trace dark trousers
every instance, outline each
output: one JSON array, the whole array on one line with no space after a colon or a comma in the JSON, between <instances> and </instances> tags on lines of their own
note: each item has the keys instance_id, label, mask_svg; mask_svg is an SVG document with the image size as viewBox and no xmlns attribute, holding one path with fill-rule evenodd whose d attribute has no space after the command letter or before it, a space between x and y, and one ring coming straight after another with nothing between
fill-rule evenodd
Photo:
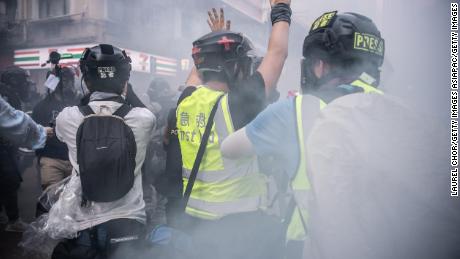
<instances>
[{"instance_id":1,"label":"dark trousers","mask_svg":"<svg viewBox=\"0 0 460 259\"><path fill-rule=\"evenodd\" d=\"M7 142L0 138L0 207L3 206L5 210L8 217L9 221L14 221L19 218L18 199L17 192L20 186L22 179L18 169L17 162L17 149L11 146Z\"/></svg>"},{"instance_id":2,"label":"dark trousers","mask_svg":"<svg viewBox=\"0 0 460 259\"><path fill-rule=\"evenodd\" d=\"M5 210L8 217L9 221L14 221L19 218L18 197L17 192L21 182L13 178L8 178L0 177L0 208L3 206Z\"/></svg>"},{"instance_id":3,"label":"dark trousers","mask_svg":"<svg viewBox=\"0 0 460 259\"><path fill-rule=\"evenodd\" d=\"M172 227L179 229L181 229L182 220L184 212L183 211L182 202L182 198L170 197L167 198L166 209L165 207L166 211L167 224Z\"/></svg>"},{"instance_id":4,"label":"dark trousers","mask_svg":"<svg viewBox=\"0 0 460 259\"><path fill-rule=\"evenodd\" d=\"M55 248L52 255L52 259L128 259L139 253L139 247L141 246L143 238L143 229L144 225L134 220L126 219L115 219L86 230L81 231L77 238L60 242Z\"/></svg>"},{"instance_id":5,"label":"dark trousers","mask_svg":"<svg viewBox=\"0 0 460 259\"><path fill-rule=\"evenodd\" d=\"M267 215L263 212L257 211L258 212L242 213L227 216L218 220L206 220L194 218L188 219L186 230L191 236L196 246L197 258L204 259L279 259L283 257L285 237L284 236L283 226L277 218Z\"/></svg>"}]
</instances>

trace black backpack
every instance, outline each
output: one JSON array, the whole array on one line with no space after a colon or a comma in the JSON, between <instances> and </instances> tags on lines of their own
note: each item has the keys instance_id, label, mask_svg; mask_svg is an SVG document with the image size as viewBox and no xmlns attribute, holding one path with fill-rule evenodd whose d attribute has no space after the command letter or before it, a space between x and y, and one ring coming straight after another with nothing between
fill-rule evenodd
<instances>
[{"instance_id":1,"label":"black backpack","mask_svg":"<svg viewBox=\"0 0 460 259\"><path fill-rule=\"evenodd\" d=\"M136 150L136 144L133 132L129 126L125 123L124 118L132 108L128 105L124 103L116 112L111 115L95 115L90 106L79 106L79 110L85 117L83 122L78 128L76 141L77 147L77 161L79 165L79 170L82 189L82 206L88 201L103 202L108 202L120 199L132 188L134 181L134 177Z\"/></svg>"}]
</instances>

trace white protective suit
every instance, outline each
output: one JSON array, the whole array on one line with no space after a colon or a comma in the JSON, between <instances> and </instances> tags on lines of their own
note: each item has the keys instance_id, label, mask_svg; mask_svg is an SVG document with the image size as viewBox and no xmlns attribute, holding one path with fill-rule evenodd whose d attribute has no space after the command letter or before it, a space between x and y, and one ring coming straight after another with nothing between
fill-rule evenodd
<instances>
[{"instance_id":1,"label":"white protective suit","mask_svg":"<svg viewBox=\"0 0 460 259\"><path fill-rule=\"evenodd\" d=\"M314 258L342 259L347 258L362 259L399 258L403 259L460 258L460 198L450 197L450 181L449 138L434 121L407 107L404 103L386 95L368 94L353 94L336 99L325 108L315 123L307 142L307 170L312 188L312 197L309 202L310 219L309 224L309 233L312 243L304 247L313 247L306 254L314 253Z\"/></svg>"}]
</instances>

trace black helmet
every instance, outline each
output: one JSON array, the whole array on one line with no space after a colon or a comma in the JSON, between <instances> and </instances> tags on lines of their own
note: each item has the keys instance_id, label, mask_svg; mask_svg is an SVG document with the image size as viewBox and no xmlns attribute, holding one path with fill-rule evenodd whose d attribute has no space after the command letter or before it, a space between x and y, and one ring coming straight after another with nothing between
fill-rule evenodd
<instances>
[{"instance_id":1,"label":"black helmet","mask_svg":"<svg viewBox=\"0 0 460 259\"><path fill-rule=\"evenodd\" d=\"M83 76L86 81L91 83L90 88L91 92L95 91L110 92L121 94L125 82L129 80L131 68L131 59L127 55L125 51L117 47L107 44L101 44L90 48L85 49L80 60L80 68Z\"/></svg>"},{"instance_id":2,"label":"black helmet","mask_svg":"<svg viewBox=\"0 0 460 259\"><path fill-rule=\"evenodd\" d=\"M304 90L314 89L321 85L321 80L316 79L312 71L313 61L313 57L320 58L325 60L342 68L342 70L333 71L331 75L324 79L328 79L332 76L340 76L340 73L351 73L359 75L364 72L374 77L377 86L379 81L379 68L382 64L384 59L384 41L381 37L380 32L372 20L365 16L355 13L345 13L337 14L337 11L332 11L324 14L315 20L311 27L309 34L305 38L303 46L302 74L301 83Z\"/></svg>"},{"instance_id":3,"label":"black helmet","mask_svg":"<svg viewBox=\"0 0 460 259\"><path fill-rule=\"evenodd\" d=\"M68 79L69 80L74 80L76 75L74 69L75 68L69 67L62 67L61 72L61 77L64 78Z\"/></svg>"},{"instance_id":4,"label":"black helmet","mask_svg":"<svg viewBox=\"0 0 460 259\"><path fill-rule=\"evenodd\" d=\"M170 97L174 94L171 90L169 83L164 79L162 78L155 78L155 79L151 81L147 90L147 94L149 97L150 101L155 101L163 99L166 97Z\"/></svg>"},{"instance_id":5,"label":"black helmet","mask_svg":"<svg viewBox=\"0 0 460 259\"><path fill-rule=\"evenodd\" d=\"M18 96L21 100L25 102L29 101L30 93L33 89L35 85L30 79L29 72L17 66L10 66L5 69L1 75L0 80L9 90Z\"/></svg>"},{"instance_id":6,"label":"black helmet","mask_svg":"<svg viewBox=\"0 0 460 259\"><path fill-rule=\"evenodd\" d=\"M74 99L77 94L78 94L78 90L75 87L75 72L73 68L71 67L62 67L60 73L59 71L60 76L60 80L57 90L58 88L61 93L63 98Z\"/></svg>"},{"instance_id":7,"label":"black helmet","mask_svg":"<svg viewBox=\"0 0 460 259\"><path fill-rule=\"evenodd\" d=\"M252 61L252 56L253 46L250 40L245 36L243 34L229 31L221 31L217 32L212 32L205 35L194 42L193 43L192 56L196 67L199 72L204 75L208 72L213 72L224 75L229 84L230 83L234 82L239 72L243 72L243 76L248 76L251 72L246 70L250 69Z\"/></svg>"},{"instance_id":8,"label":"black helmet","mask_svg":"<svg viewBox=\"0 0 460 259\"><path fill-rule=\"evenodd\" d=\"M8 85L10 85L14 87L17 87L21 85L25 85L29 76L26 70L23 69L17 66L10 66L5 69L1 75L0 80L0 81Z\"/></svg>"}]
</instances>

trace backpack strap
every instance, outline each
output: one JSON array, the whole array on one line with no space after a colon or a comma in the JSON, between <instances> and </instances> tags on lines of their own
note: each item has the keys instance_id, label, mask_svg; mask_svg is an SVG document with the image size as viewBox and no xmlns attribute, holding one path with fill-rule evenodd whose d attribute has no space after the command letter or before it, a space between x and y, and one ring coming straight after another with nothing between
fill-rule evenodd
<instances>
[{"instance_id":1,"label":"backpack strap","mask_svg":"<svg viewBox=\"0 0 460 259\"><path fill-rule=\"evenodd\" d=\"M132 107L129 105L124 103L124 104L117 109L112 115L117 116L123 118L131 111Z\"/></svg>"},{"instance_id":2,"label":"backpack strap","mask_svg":"<svg viewBox=\"0 0 460 259\"><path fill-rule=\"evenodd\" d=\"M85 105L83 106L78 106L78 108L80 111L85 117L90 115L95 114L94 112L89 105Z\"/></svg>"}]
</instances>

